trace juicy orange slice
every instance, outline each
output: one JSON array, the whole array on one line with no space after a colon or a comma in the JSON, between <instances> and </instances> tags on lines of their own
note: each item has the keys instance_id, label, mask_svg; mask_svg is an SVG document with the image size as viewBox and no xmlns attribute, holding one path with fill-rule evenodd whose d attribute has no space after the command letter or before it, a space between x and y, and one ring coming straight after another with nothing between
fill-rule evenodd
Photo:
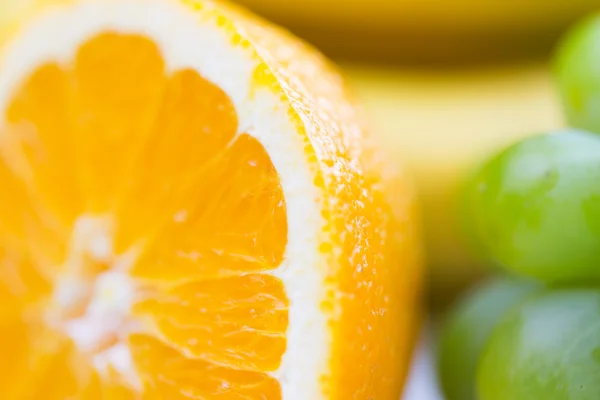
<instances>
[{"instance_id":1,"label":"juicy orange slice","mask_svg":"<svg viewBox=\"0 0 600 400\"><path fill-rule=\"evenodd\" d=\"M220 2L155 0L45 0L30 9L6 37L0 55L0 193L0 397L4 399L397 399L401 390L418 317L420 263L412 193L403 177L387 173L378 152L368 137L338 75L313 50L266 23Z\"/></svg>"}]
</instances>

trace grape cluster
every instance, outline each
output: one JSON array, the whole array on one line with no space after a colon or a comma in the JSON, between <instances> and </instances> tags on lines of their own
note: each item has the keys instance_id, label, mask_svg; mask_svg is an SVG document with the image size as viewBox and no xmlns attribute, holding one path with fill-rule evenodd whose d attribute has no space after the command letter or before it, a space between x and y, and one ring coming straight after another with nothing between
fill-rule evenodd
<instances>
[{"instance_id":1,"label":"grape cluster","mask_svg":"<svg viewBox=\"0 0 600 400\"><path fill-rule=\"evenodd\" d=\"M494 266L500 276L483 283L464 298L449 316L441 334L438 362L441 384L448 400L600 400L600 16L595 16L576 26L559 46L555 63L555 75L570 129L531 137L506 149L479 168L466 185L462 207L464 230L474 249Z\"/></svg>"}]
</instances>

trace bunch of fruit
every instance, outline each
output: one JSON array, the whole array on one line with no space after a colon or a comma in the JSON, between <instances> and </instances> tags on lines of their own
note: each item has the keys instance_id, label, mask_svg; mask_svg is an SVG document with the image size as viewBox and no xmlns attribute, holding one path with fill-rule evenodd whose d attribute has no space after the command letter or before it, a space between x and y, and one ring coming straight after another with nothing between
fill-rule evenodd
<instances>
[{"instance_id":1,"label":"bunch of fruit","mask_svg":"<svg viewBox=\"0 0 600 400\"><path fill-rule=\"evenodd\" d=\"M515 144L487 162L475 173L465 189L463 203L464 229L474 248L505 276L486 282L465 298L450 316L441 336L439 362L441 384L448 400L534 400L538 399L569 400L600 399L600 226L600 82L600 71L597 66L600 59L600 17L594 17L577 26L567 37L559 48L555 70L567 119L572 129L532 137Z\"/></svg>"}]
</instances>

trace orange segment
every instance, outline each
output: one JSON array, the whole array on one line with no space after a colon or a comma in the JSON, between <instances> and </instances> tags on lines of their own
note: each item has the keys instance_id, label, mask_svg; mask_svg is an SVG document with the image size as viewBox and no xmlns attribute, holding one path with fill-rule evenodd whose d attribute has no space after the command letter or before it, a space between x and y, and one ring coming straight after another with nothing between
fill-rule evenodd
<instances>
[{"instance_id":1,"label":"orange segment","mask_svg":"<svg viewBox=\"0 0 600 400\"><path fill-rule=\"evenodd\" d=\"M20 319L19 313L27 309L28 306L36 305L41 306L40 302L44 300L52 291L51 283L47 277L42 276L31 260L25 259L19 254L4 249L0 249L0 322L7 320L11 320L16 317Z\"/></svg>"},{"instance_id":2,"label":"orange segment","mask_svg":"<svg viewBox=\"0 0 600 400\"><path fill-rule=\"evenodd\" d=\"M139 400L141 397L139 391L134 390L125 383L120 380L116 373L112 373L109 378L105 377L93 376L89 383L78 393L77 400Z\"/></svg>"},{"instance_id":3,"label":"orange segment","mask_svg":"<svg viewBox=\"0 0 600 400\"><path fill-rule=\"evenodd\" d=\"M0 201L0 247L5 249L2 251L20 259L26 258L35 263L36 268L43 269L45 273L54 270L64 255L65 250L66 232L62 232L60 227L47 208L42 205L36 195L37 191L33 188L27 189L25 183L14 175L13 170L6 165L4 159L0 159L0 193L2 193L2 201ZM0 136L5 131L0 126ZM4 144L0 144L1 149Z\"/></svg>"},{"instance_id":4,"label":"orange segment","mask_svg":"<svg viewBox=\"0 0 600 400\"><path fill-rule=\"evenodd\" d=\"M51 336L45 336L41 343L34 343L28 365L28 380L24 382L17 393L16 398L31 399L35 399L42 398L52 400L56 400L68 398L76 395L81 389L77 374L83 371L75 367L79 364L74 355L74 348L62 339L55 338Z\"/></svg>"},{"instance_id":5,"label":"orange segment","mask_svg":"<svg viewBox=\"0 0 600 400\"><path fill-rule=\"evenodd\" d=\"M149 336L135 335L129 340L137 363L136 365L141 374L150 394L149 399L232 399L262 399L277 400L281 399L281 390L276 380L268 375L255 372L238 371L224 368L202 361L186 357Z\"/></svg>"},{"instance_id":6,"label":"orange segment","mask_svg":"<svg viewBox=\"0 0 600 400\"><path fill-rule=\"evenodd\" d=\"M28 246L23 240L29 232L31 228L36 222L37 218L31 214L30 210L34 207L31 203L30 197L22 182L18 180L10 169L4 162L4 160L0 160L0 186L3 198L0 202L0 236L5 247L9 245L23 248ZM7 136L7 132L0 129L0 133L1 137Z\"/></svg>"},{"instance_id":7,"label":"orange segment","mask_svg":"<svg viewBox=\"0 0 600 400\"><path fill-rule=\"evenodd\" d=\"M40 199L54 213L45 217L57 218L63 231L73 222L74 218L81 209L72 166L71 137L66 133L70 131L67 125L67 109L69 97L68 75L55 64L47 64L35 71L19 92L6 112L8 127L2 138L2 152L6 161L15 173L24 181L32 195Z\"/></svg>"},{"instance_id":8,"label":"orange segment","mask_svg":"<svg viewBox=\"0 0 600 400\"><path fill-rule=\"evenodd\" d=\"M140 398L140 395L134 391L124 385L108 385L104 384L101 388L99 392L95 392L89 391L90 395L90 399L82 399L85 400L92 400L92 396L99 396L99 399L122 400L136 400Z\"/></svg>"},{"instance_id":9,"label":"orange segment","mask_svg":"<svg viewBox=\"0 0 600 400\"><path fill-rule=\"evenodd\" d=\"M139 277L168 280L180 280L228 276L248 272L262 271L276 268L282 260L287 241L286 209L277 172L264 148L257 140L246 134L242 134L218 157L209 165L203 167L196 179L196 183L179 202L175 212L134 268L133 274Z\"/></svg>"},{"instance_id":10,"label":"orange segment","mask_svg":"<svg viewBox=\"0 0 600 400\"><path fill-rule=\"evenodd\" d=\"M117 241L117 249L126 249L138 240L159 228L159 222L186 217L188 211L184 208L196 206L187 202L190 190L205 178L219 169L212 165L214 158L220 155L235 136L237 128L237 115L230 99L220 88L200 76L193 70L182 70L174 73L167 81L163 99L154 124L153 132L146 142L139 160L135 180L129 183L131 187L126 198L119 211L120 231ZM155 214L160 209L160 216Z\"/></svg>"},{"instance_id":11,"label":"orange segment","mask_svg":"<svg viewBox=\"0 0 600 400\"><path fill-rule=\"evenodd\" d=\"M167 341L184 354L230 368L259 371L274 371L279 367L286 345L285 335L288 323L288 302L282 282L277 278L266 275L248 275L215 281L206 281L184 284L137 306L136 312L149 315Z\"/></svg>"},{"instance_id":12,"label":"orange segment","mask_svg":"<svg viewBox=\"0 0 600 400\"><path fill-rule=\"evenodd\" d=\"M142 36L105 33L90 40L79 49L70 79L72 93L70 101L69 114L70 129L75 141L76 166L85 200L86 211L94 213L102 213L114 208L125 187L136 180L130 176L135 157L154 125L164 89L165 77L164 62L158 48L154 42ZM54 126L56 134L59 127ZM65 137L64 133L56 135Z\"/></svg>"},{"instance_id":13,"label":"orange segment","mask_svg":"<svg viewBox=\"0 0 600 400\"><path fill-rule=\"evenodd\" d=\"M15 392L17 387L24 378L27 370L27 359L29 355L28 331L27 326L23 321L17 318L11 318L10 320L0 319L0 329L2 333L2 339L0 342L0 353L3 361L0 364L0 386L3 396L9 398Z\"/></svg>"},{"instance_id":14,"label":"orange segment","mask_svg":"<svg viewBox=\"0 0 600 400\"><path fill-rule=\"evenodd\" d=\"M37 324L29 327L17 323L4 328L9 328L6 332L13 341L8 343L3 339L1 347L3 358L6 354L13 367L7 370L2 369L3 374L0 380L4 398L30 400L38 399L61 400L75 396L79 393L85 392L85 387L89 385L94 379L91 368L81 364L81 358L76 352L72 344L63 337L47 330Z\"/></svg>"}]
</instances>

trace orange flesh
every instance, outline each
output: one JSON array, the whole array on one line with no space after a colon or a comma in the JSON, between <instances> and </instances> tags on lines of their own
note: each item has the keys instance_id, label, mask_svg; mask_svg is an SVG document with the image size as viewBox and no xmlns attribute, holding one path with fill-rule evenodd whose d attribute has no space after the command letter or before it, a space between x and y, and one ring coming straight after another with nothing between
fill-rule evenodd
<instances>
[{"instance_id":1,"label":"orange flesh","mask_svg":"<svg viewBox=\"0 0 600 400\"><path fill-rule=\"evenodd\" d=\"M227 94L192 70L167 71L158 47L142 36L104 33L83 44L70 64L47 63L33 72L14 94L0 129L0 191L4 195L0 207L0 329L0 397L8 399L62 399L74 396L83 399L180 399L191 398L230 399L281 399L279 383L266 373L277 370L285 350L289 303L281 280L261 273L279 267L287 244L286 209L278 175L261 143L238 129L237 114ZM66 305L58 300L57 288L65 281L91 291L98 278L111 273L124 275L132 292L132 304L119 327L99 338L93 349L82 349L65 326L86 314L93 294L69 297ZM93 362L99 354L121 343L129 347L138 383L112 365L99 370Z\"/></svg>"}]
</instances>

